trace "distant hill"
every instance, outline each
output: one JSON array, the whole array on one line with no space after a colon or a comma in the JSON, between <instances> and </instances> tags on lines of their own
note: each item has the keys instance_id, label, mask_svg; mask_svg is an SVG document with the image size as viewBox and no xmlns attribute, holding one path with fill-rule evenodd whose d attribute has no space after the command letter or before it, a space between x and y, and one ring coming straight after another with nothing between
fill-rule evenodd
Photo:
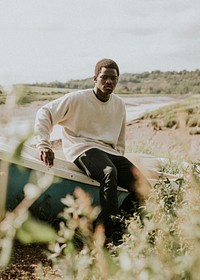
<instances>
[{"instance_id":1,"label":"distant hill","mask_svg":"<svg viewBox=\"0 0 200 280\"><path fill-rule=\"evenodd\" d=\"M188 94L186 93L199 94L200 92L200 70L190 71L183 70L179 72L173 71L162 72L158 70L157 71L138 73L125 73L120 75L119 82L115 91L116 93L125 94L161 94ZM65 83L57 81L49 83L37 83L32 85L36 86L72 89L83 89L90 88L94 86L93 78L92 77L80 80L70 80Z\"/></svg>"}]
</instances>

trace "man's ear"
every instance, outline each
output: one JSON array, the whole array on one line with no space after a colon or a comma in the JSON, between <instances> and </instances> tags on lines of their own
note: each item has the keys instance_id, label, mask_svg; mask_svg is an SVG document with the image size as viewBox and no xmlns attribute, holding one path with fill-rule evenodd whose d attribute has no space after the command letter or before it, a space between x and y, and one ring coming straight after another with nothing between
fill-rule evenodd
<instances>
[{"instance_id":1,"label":"man's ear","mask_svg":"<svg viewBox=\"0 0 200 280\"><path fill-rule=\"evenodd\" d=\"M93 79L95 83L97 80L97 76L94 76Z\"/></svg>"}]
</instances>

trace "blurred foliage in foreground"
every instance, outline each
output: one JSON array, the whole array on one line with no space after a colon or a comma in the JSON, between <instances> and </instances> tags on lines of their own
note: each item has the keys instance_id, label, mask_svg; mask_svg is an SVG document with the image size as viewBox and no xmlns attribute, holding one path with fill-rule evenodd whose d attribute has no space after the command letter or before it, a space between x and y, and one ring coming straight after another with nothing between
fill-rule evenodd
<instances>
[{"instance_id":1,"label":"blurred foliage in foreground","mask_svg":"<svg viewBox=\"0 0 200 280\"><path fill-rule=\"evenodd\" d=\"M161 280L170 279L198 279L200 271L200 243L199 239L200 225L200 213L199 204L200 194L199 185L200 181L199 172L199 164L191 166L191 169L186 171L184 177L172 183L165 177L158 181L152 189L152 193L147 202L145 208L146 215L141 219L140 215L134 214L127 222L127 231L124 237L124 242L119 246L111 246L106 250L104 246L104 234L103 230L100 226L93 233L92 228L92 223L97 211L91 207L91 199L81 189L77 189L73 197L68 195L63 201L66 207L62 214L63 222L61 222L56 241L49 245L49 257L53 262L54 269L57 270L57 279L97 279L157 279Z\"/></svg>"},{"instance_id":2,"label":"blurred foliage in foreground","mask_svg":"<svg viewBox=\"0 0 200 280\"><path fill-rule=\"evenodd\" d=\"M153 187L151 194L145 205L141 210L144 215L137 213L126 220L127 229L123 237L123 243L117 247L111 243L107 248L104 244L105 239L103 227L99 226L93 231L93 222L99 213L99 209L93 206L91 197L81 189L77 188L73 195L69 195L62 199L62 203L66 206L60 216L62 220L56 234L49 228L42 224L37 224L33 221L21 222L29 217L25 215L26 211L18 212L24 219L16 219L12 213L9 219L2 221L0 229L1 239L0 258L3 263L5 254L13 244L8 242L14 240L15 236L11 229L19 227L17 237L22 242L45 242L40 239L44 232L48 246L47 255L52 264L49 270L41 265L36 268L37 279L105 279L142 279L162 280L169 279L198 279L200 272L200 210L199 206L200 194L200 161L188 165L184 170L178 170L184 176L172 182L166 177L161 177ZM49 184L51 178L47 178L44 182L46 188ZM33 200L33 192L26 189L28 195ZM52 277L52 268L55 273Z\"/></svg>"}]
</instances>

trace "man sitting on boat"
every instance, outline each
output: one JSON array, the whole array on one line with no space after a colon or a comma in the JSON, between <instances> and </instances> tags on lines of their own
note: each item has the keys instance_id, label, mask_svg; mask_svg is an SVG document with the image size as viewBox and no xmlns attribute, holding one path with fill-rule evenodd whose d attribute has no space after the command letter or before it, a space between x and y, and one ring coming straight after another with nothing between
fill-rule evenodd
<instances>
[{"instance_id":1,"label":"man sitting on boat","mask_svg":"<svg viewBox=\"0 0 200 280\"><path fill-rule=\"evenodd\" d=\"M67 161L74 163L90 177L100 183L100 188L99 193L101 210L99 221L102 222L105 228L105 234L108 239L114 240L116 236L119 238L121 232L119 223L115 219L120 213L118 204L117 185L126 189L130 192L128 201L133 201L137 200L142 205L149 194L150 188L149 183L139 169L135 166L124 156L125 146L126 111L124 103L120 97L113 93L118 81L119 75L119 68L116 62L110 59L103 59L98 61L95 67L94 82L95 84L93 89L82 90L69 93L45 105L37 112L35 126L38 142L37 146L39 150L41 160L49 167L53 166L54 162L54 153L50 144L50 135L54 125L58 124L62 126L62 139L63 151Z\"/></svg>"}]
</instances>

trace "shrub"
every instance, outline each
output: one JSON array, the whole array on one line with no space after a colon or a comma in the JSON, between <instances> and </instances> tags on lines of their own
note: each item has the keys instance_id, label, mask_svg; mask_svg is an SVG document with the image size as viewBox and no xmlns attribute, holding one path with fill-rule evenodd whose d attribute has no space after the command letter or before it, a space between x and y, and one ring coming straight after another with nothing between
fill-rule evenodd
<instances>
[{"instance_id":1,"label":"shrub","mask_svg":"<svg viewBox=\"0 0 200 280\"><path fill-rule=\"evenodd\" d=\"M200 123L199 118L199 116L197 115L195 115L191 117L188 121L188 125L189 127L193 127L198 126L198 123Z\"/></svg>"},{"instance_id":2,"label":"shrub","mask_svg":"<svg viewBox=\"0 0 200 280\"><path fill-rule=\"evenodd\" d=\"M168 114L170 115L166 115L163 120L164 127L165 126L169 128L176 127L177 129L178 125L178 124L176 116L173 114Z\"/></svg>"}]
</instances>

